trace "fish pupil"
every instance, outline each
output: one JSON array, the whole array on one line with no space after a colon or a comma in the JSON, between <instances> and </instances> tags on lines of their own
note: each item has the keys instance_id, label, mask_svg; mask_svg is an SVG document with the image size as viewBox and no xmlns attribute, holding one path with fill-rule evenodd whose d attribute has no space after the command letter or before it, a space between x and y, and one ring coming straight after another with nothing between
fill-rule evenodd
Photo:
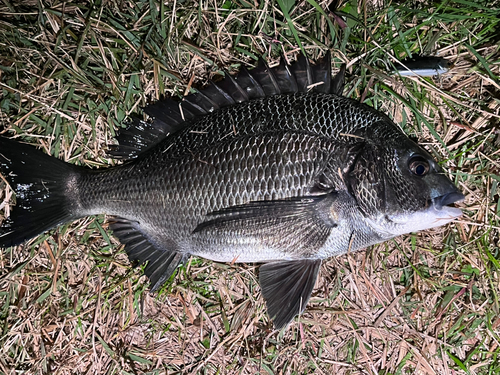
<instances>
[{"instance_id":1,"label":"fish pupil","mask_svg":"<svg viewBox=\"0 0 500 375\"><path fill-rule=\"evenodd\" d=\"M419 156L414 156L416 157L411 158L409 162L409 168L413 174L417 175L418 176L423 176L427 174L429 170L430 169L429 164L423 157Z\"/></svg>"},{"instance_id":2,"label":"fish pupil","mask_svg":"<svg viewBox=\"0 0 500 375\"><path fill-rule=\"evenodd\" d=\"M423 175L425 172L426 167L421 164L416 167L416 174L419 175Z\"/></svg>"}]
</instances>

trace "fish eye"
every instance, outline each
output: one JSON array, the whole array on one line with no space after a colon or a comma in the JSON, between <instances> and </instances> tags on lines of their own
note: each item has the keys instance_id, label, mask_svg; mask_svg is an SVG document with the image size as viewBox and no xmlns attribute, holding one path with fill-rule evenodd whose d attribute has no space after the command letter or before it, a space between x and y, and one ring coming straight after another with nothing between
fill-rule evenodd
<instances>
[{"instance_id":1,"label":"fish eye","mask_svg":"<svg viewBox=\"0 0 500 375\"><path fill-rule=\"evenodd\" d=\"M427 174L429 172L430 166L427 160L422 157L417 155L418 156L415 156L411 157L408 163L409 168L412 173L417 176L423 176Z\"/></svg>"}]
</instances>

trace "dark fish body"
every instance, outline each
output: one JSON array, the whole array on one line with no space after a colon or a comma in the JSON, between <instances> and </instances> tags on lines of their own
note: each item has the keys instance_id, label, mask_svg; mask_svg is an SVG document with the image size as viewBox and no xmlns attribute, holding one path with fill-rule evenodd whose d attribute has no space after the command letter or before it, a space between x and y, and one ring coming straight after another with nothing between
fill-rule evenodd
<instances>
[{"instance_id":1,"label":"dark fish body","mask_svg":"<svg viewBox=\"0 0 500 375\"><path fill-rule=\"evenodd\" d=\"M354 103L345 98L322 94L300 94L278 95L232 106L208 115L177 135L175 139L165 141L152 152L134 162L97 175L87 175L76 184L82 188L78 191L80 216L105 212L109 214L148 224L148 239L162 246L167 238L181 251L217 261L261 262L282 259L300 259L306 257L325 258L346 252L354 222L362 218L353 198L346 194L346 188L337 170L343 166L342 158L358 140L350 136L339 137L338 130L347 134L358 128L360 135L365 124L360 121L336 130L320 117L319 109L340 118L349 116ZM207 214L229 207L260 201L276 201L307 196L327 197L330 190L340 197L326 199L353 211L341 218L329 244L323 244L327 238L312 238L309 246L297 246L292 238L284 239L272 236L263 243L260 237L247 238L248 223L242 222L241 227L222 230L219 225L209 226L193 233L197 226L207 221ZM359 119L376 121L377 117L370 109L358 105ZM358 235L352 250L364 247L375 241L362 242ZM315 223L305 221L304 236L308 235ZM286 242L279 246L272 246L272 240ZM369 228L363 225L360 230L367 232ZM380 242L378 235L374 234L376 242ZM294 230L290 237L298 236ZM122 202L134 202L126 206Z\"/></svg>"},{"instance_id":2,"label":"dark fish body","mask_svg":"<svg viewBox=\"0 0 500 375\"><path fill-rule=\"evenodd\" d=\"M278 329L284 326L305 307L315 282L322 259L360 249L401 234L442 225L460 216L461 210L448 206L464 198L428 153L411 140L385 115L367 106L341 96L343 72L331 80L329 57L312 66L302 56L295 65L270 69L263 63L250 72L246 70L180 102L170 100L156 103L144 110L155 118L150 124L138 120L118 137L119 145L111 146L111 155L128 160L120 166L103 170L90 170L70 165L6 138L0 138L0 170L16 192L17 200L10 219L0 228L0 247L15 245L59 224L89 215L105 213L110 216L111 226L132 261L148 262L145 270L155 290L191 255L223 262L262 262L259 278L270 316ZM310 91L306 87L323 82Z\"/></svg>"}]
</instances>

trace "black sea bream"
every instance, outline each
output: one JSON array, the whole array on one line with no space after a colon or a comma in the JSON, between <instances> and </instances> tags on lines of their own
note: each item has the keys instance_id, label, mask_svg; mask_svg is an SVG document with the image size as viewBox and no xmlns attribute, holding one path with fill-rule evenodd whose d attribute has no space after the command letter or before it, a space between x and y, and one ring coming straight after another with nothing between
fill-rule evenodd
<instances>
[{"instance_id":1,"label":"black sea bream","mask_svg":"<svg viewBox=\"0 0 500 375\"><path fill-rule=\"evenodd\" d=\"M221 262L264 262L259 271L262 293L276 328L284 327L304 309L314 286L322 259L364 248L402 234L443 225L459 217L462 211L450 205L464 198L429 153L412 141L384 114L356 101L343 97L344 68L332 79L329 54L312 66L303 55L291 67L283 63L270 69L263 60L251 72L244 68L237 76L226 75L224 80L178 101L171 99L160 101L145 108L152 121L135 120L118 138L118 145L110 146L110 155L126 160L121 166L97 170L86 169L65 163L31 147L6 138L0 138L0 171L16 193L16 205L0 229L0 247L16 245L58 225L86 216L106 213L113 231L123 244L131 261L147 264L145 268L153 290L159 288L178 266L193 255Z\"/></svg>"}]
</instances>

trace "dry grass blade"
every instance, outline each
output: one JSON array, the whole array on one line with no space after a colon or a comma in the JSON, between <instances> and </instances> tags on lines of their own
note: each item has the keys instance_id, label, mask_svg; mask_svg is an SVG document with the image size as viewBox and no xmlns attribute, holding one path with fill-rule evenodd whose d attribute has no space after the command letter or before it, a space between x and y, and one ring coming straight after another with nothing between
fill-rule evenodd
<instances>
[{"instance_id":1,"label":"dry grass blade","mask_svg":"<svg viewBox=\"0 0 500 375\"><path fill-rule=\"evenodd\" d=\"M114 163L103 151L125 119L150 101L165 95L182 95L221 73L220 69L237 70L241 63L255 64L258 56L265 56L273 65L282 52L291 60L302 47L312 58L331 50L335 67L348 63L348 94L386 113L439 158L466 195L465 216L451 226L402 237L361 252L330 260L322 266L318 285L304 314L283 333L272 332L253 267L218 264L193 258L158 295L150 295L140 269L132 269L119 243L109 232L104 217L90 217L41 236L24 245L0 251L0 372L7 374L105 374L221 374L500 374L500 291L500 181L499 82L500 70L498 2L458 0L446 2L345 1L341 2L292 1L127 1L85 2L5 0L0 6L0 133L41 147L44 151L72 163L100 168ZM420 54L425 50L448 59L455 65L447 74L432 78L403 78L391 73L393 61ZM7 217L13 194L0 179L0 221Z\"/></svg>"}]
</instances>

